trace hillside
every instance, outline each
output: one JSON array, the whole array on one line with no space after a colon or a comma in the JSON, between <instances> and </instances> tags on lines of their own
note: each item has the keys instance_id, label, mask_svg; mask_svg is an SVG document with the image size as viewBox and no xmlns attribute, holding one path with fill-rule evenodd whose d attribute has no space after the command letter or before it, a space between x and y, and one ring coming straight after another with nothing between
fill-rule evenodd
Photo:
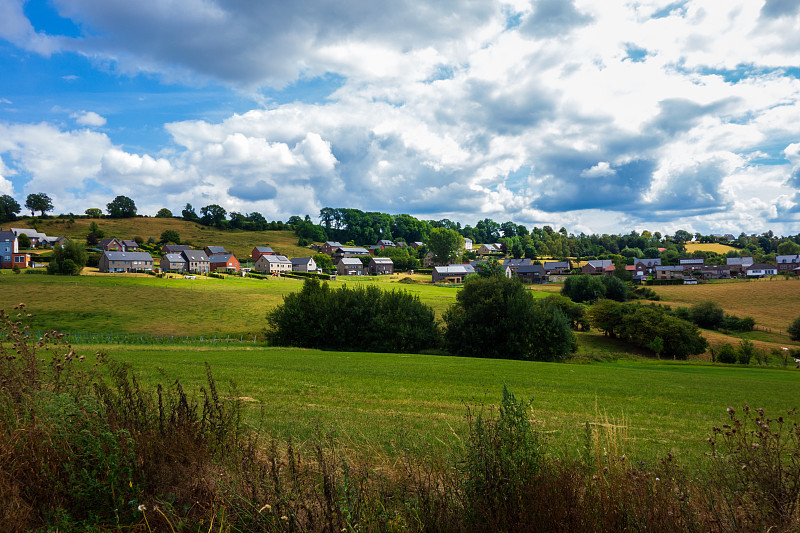
<instances>
[{"instance_id":1,"label":"hillside","mask_svg":"<svg viewBox=\"0 0 800 533\"><path fill-rule=\"evenodd\" d=\"M199 249L209 245L222 246L239 258L248 257L255 246L269 246L278 252L289 257L301 257L314 253L307 248L297 246L297 238L292 231L263 231L221 230L176 218L162 218L140 217L121 219L76 219L71 225L67 220L54 218L42 220L25 217L7 225L17 227L33 227L35 222L38 230L52 236L62 236L83 240L89 232L90 223L95 221L107 237L115 237L123 239L133 239L138 236L147 241L150 236L158 241L162 232L166 230L173 230L178 232L182 242L187 242Z\"/></svg>"},{"instance_id":2,"label":"hillside","mask_svg":"<svg viewBox=\"0 0 800 533\"><path fill-rule=\"evenodd\" d=\"M704 251L717 253L723 256L732 250L738 254L740 250L734 247L728 245L717 243L686 243L685 245L687 253L691 253L695 251Z\"/></svg>"}]
</instances>

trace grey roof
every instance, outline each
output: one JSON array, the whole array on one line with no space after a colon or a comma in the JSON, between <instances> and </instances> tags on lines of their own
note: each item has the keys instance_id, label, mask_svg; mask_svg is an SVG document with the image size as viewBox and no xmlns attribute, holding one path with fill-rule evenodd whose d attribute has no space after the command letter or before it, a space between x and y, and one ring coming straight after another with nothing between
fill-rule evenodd
<instances>
[{"instance_id":1,"label":"grey roof","mask_svg":"<svg viewBox=\"0 0 800 533\"><path fill-rule=\"evenodd\" d=\"M192 262L208 262L208 257L203 250L184 250L180 253L182 253L186 260Z\"/></svg>"},{"instance_id":2,"label":"grey roof","mask_svg":"<svg viewBox=\"0 0 800 533\"><path fill-rule=\"evenodd\" d=\"M207 246L206 248L210 253L210 255L222 254L226 254L228 252L227 251L224 247L220 246Z\"/></svg>"},{"instance_id":3,"label":"grey roof","mask_svg":"<svg viewBox=\"0 0 800 533\"><path fill-rule=\"evenodd\" d=\"M386 239L381 239L376 243L377 245L390 246L394 246L394 242L390 240Z\"/></svg>"},{"instance_id":4,"label":"grey roof","mask_svg":"<svg viewBox=\"0 0 800 533\"><path fill-rule=\"evenodd\" d=\"M278 264L283 263L287 263L291 264L291 262L286 256L280 255L262 255L259 261L263 260L268 262L272 264L273 263Z\"/></svg>"},{"instance_id":5,"label":"grey roof","mask_svg":"<svg viewBox=\"0 0 800 533\"><path fill-rule=\"evenodd\" d=\"M343 253L360 254L364 255L369 253L368 250L362 247L340 247L336 249L336 253L340 251Z\"/></svg>"},{"instance_id":6,"label":"grey roof","mask_svg":"<svg viewBox=\"0 0 800 533\"><path fill-rule=\"evenodd\" d=\"M332 247L339 247L343 246L337 241L327 241L324 243Z\"/></svg>"},{"instance_id":7,"label":"grey roof","mask_svg":"<svg viewBox=\"0 0 800 533\"><path fill-rule=\"evenodd\" d=\"M684 270L683 265L657 265L655 268L656 271L682 271Z\"/></svg>"},{"instance_id":8,"label":"grey roof","mask_svg":"<svg viewBox=\"0 0 800 533\"><path fill-rule=\"evenodd\" d=\"M120 241L123 245L127 247L130 246L134 247L138 247L138 243L134 240L123 240L121 241Z\"/></svg>"},{"instance_id":9,"label":"grey roof","mask_svg":"<svg viewBox=\"0 0 800 533\"><path fill-rule=\"evenodd\" d=\"M545 262L544 265L545 268L569 268L569 263L566 261L561 261L559 262Z\"/></svg>"},{"instance_id":10,"label":"grey roof","mask_svg":"<svg viewBox=\"0 0 800 533\"><path fill-rule=\"evenodd\" d=\"M116 238L104 238L99 242L99 246L105 246L110 244L114 242L116 242L122 244L120 240Z\"/></svg>"},{"instance_id":11,"label":"grey roof","mask_svg":"<svg viewBox=\"0 0 800 533\"><path fill-rule=\"evenodd\" d=\"M302 265L307 264L313 259L310 257L302 257L298 258L291 258L290 260L293 265Z\"/></svg>"},{"instance_id":12,"label":"grey roof","mask_svg":"<svg viewBox=\"0 0 800 533\"><path fill-rule=\"evenodd\" d=\"M518 258L520 259L512 258L506 258L503 262L503 267L510 266L508 267L515 266L519 266L528 265L532 264L531 259L527 258Z\"/></svg>"},{"instance_id":13,"label":"grey roof","mask_svg":"<svg viewBox=\"0 0 800 533\"><path fill-rule=\"evenodd\" d=\"M339 261L338 265L351 265L355 266L356 265L364 267L360 259L354 258L343 258Z\"/></svg>"},{"instance_id":14,"label":"grey roof","mask_svg":"<svg viewBox=\"0 0 800 533\"><path fill-rule=\"evenodd\" d=\"M227 253L220 253L216 254L212 254L208 259L210 263L227 263L233 256L233 254Z\"/></svg>"},{"instance_id":15,"label":"grey roof","mask_svg":"<svg viewBox=\"0 0 800 533\"><path fill-rule=\"evenodd\" d=\"M447 274L458 275L471 274L475 273L475 269L471 265L459 264L453 264L455 265L441 266L435 267L434 271L441 275Z\"/></svg>"},{"instance_id":16,"label":"grey roof","mask_svg":"<svg viewBox=\"0 0 800 533\"><path fill-rule=\"evenodd\" d=\"M613 259L603 259L601 260L589 260L587 264L595 268L606 268L613 265Z\"/></svg>"},{"instance_id":17,"label":"grey roof","mask_svg":"<svg viewBox=\"0 0 800 533\"><path fill-rule=\"evenodd\" d=\"M145 252L125 252L109 251L105 251L104 254L110 261L131 260L138 261L153 261L152 257L149 253Z\"/></svg>"},{"instance_id":18,"label":"grey roof","mask_svg":"<svg viewBox=\"0 0 800 533\"><path fill-rule=\"evenodd\" d=\"M679 263L681 264L688 265L701 265L705 262L703 258L686 258L684 259L679 259Z\"/></svg>"},{"instance_id":19,"label":"grey roof","mask_svg":"<svg viewBox=\"0 0 800 533\"><path fill-rule=\"evenodd\" d=\"M754 263L753 257L735 257L726 259L726 264L731 266L735 265L746 266L750 265Z\"/></svg>"},{"instance_id":20,"label":"grey roof","mask_svg":"<svg viewBox=\"0 0 800 533\"><path fill-rule=\"evenodd\" d=\"M370 262L373 262L377 264L392 264L393 266L393 262L391 258L385 257L373 257Z\"/></svg>"},{"instance_id":21,"label":"grey roof","mask_svg":"<svg viewBox=\"0 0 800 533\"><path fill-rule=\"evenodd\" d=\"M264 253L274 252L272 248L270 247L261 246L257 246L253 249L256 251Z\"/></svg>"},{"instance_id":22,"label":"grey roof","mask_svg":"<svg viewBox=\"0 0 800 533\"><path fill-rule=\"evenodd\" d=\"M180 252L186 250L190 250L190 246L186 245L167 244L162 247L162 251L167 252L165 253Z\"/></svg>"},{"instance_id":23,"label":"grey roof","mask_svg":"<svg viewBox=\"0 0 800 533\"><path fill-rule=\"evenodd\" d=\"M17 236L14 232L10 231L6 231L0 230L0 241L12 241L16 240Z\"/></svg>"},{"instance_id":24,"label":"grey roof","mask_svg":"<svg viewBox=\"0 0 800 533\"><path fill-rule=\"evenodd\" d=\"M776 263L800 263L800 255L777 255L776 258Z\"/></svg>"},{"instance_id":25,"label":"grey roof","mask_svg":"<svg viewBox=\"0 0 800 533\"><path fill-rule=\"evenodd\" d=\"M650 267L654 266L661 265L661 258L634 258L634 265L639 263L643 263L646 267Z\"/></svg>"},{"instance_id":26,"label":"grey roof","mask_svg":"<svg viewBox=\"0 0 800 533\"><path fill-rule=\"evenodd\" d=\"M518 275L522 274L537 273L541 275L545 274L543 265L526 264L519 267L517 271Z\"/></svg>"},{"instance_id":27,"label":"grey roof","mask_svg":"<svg viewBox=\"0 0 800 533\"><path fill-rule=\"evenodd\" d=\"M776 265L763 263L756 263L747 267L747 270L765 270L770 269L775 270L777 269Z\"/></svg>"},{"instance_id":28,"label":"grey roof","mask_svg":"<svg viewBox=\"0 0 800 533\"><path fill-rule=\"evenodd\" d=\"M27 228L10 228L11 232L15 233L18 237L19 234L26 234L30 238L34 238L41 239L47 236L45 234L37 231L33 229Z\"/></svg>"},{"instance_id":29,"label":"grey roof","mask_svg":"<svg viewBox=\"0 0 800 533\"><path fill-rule=\"evenodd\" d=\"M171 263L185 262L185 260L183 256L179 253L168 253L163 255L161 261L165 260Z\"/></svg>"}]
</instances>

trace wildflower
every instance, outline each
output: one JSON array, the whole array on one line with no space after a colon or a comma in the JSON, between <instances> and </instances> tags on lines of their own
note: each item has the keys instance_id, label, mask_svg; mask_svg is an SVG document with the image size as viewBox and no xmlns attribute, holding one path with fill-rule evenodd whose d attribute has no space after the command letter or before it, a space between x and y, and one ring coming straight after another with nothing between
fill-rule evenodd
<instances>
[{"instance_id":1,"label":"wildflower","mask_svg":"<svg viewBox=\"0 0 800 533\"><path fill-rule=\"evenodd\" d=\"M660 481L660 479L661 478L657 477L655 479L656 482Z\"/></svg>"},{"instance_id":2,"label":"wildflower","mask_svg":"<svg viewBox=\"0 0 800 533\"><path fill-rule=\"evenodd\" d=\"M143 512L147 510L146 506L144 504L140 504L138 507L138 511Z\"/></svg>"},{"instance_id":3,"label":"wildflower","mask_svg":"<svg viewBox=\"0 0 800 533\"><path fill-rule=\"evenodd\" d=\"M271 506L270 504L266 504L261 508L259 509L259 513L263 512L264 510L268 510L267 511L271 510Z\"/></svg>"},{"instance_id":4,"label":"wildflower","mask_svg":"<svg viewBox=\"0 0 800 533\"><path fill-rule=\"evenodd\" d=\"M281 520L286 521L288 521L288 517L286 515L282 515L284 516L281 516Z\"/></svg>"}]
</instances>

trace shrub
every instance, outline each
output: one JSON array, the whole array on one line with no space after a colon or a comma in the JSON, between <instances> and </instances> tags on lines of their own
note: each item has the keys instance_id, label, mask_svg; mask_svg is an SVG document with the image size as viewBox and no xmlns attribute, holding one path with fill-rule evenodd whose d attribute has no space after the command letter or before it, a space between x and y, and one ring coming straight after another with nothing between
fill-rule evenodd
<instances>
[{"instance_id":1,"label":"shrub","mask_svg":"<svg viewBox=\"0 0 800 533\"><path fill-rule=\"evenodd\" d=\"M708 301L704 301L693 305L690 309L690 313L693 322L702 328L715 330L720 328L724 319L724 311L719 305L714 302Z\"/></svg>"},{"instance_id":2,"label":"shrub","mask_svg":"<svg viewBox=\"0 0 800 533\"><path fill-rule=\"evenodd\" d=\"M737 358L738 363L745 365L749 364L755 353L755 348L753 342L748 340L744 339L740 342L738 351Z\"/></svg>"},{"instance_id":3,"label":"shrub","mask_svg":"<svg viewBox=\"0 0 800 533\"><path fill-rule=\"evenodd\" d=\"M728 331L743 332L752 331L755 326L755 320L751 317L739 318L733 315L726 315L722 322L720 329Z\"/></svg>"},{"instance_id":4,"label":"shrub","mask_svg":"<svg viewBox=\"0 0 800 533\"><path fill-rule=\"evenodd\" d=\"M285 296L283 303L267 313L270 328L267 335L270 342L275 345L309 347L328 349L413 353L438 347L440 335L433 310L421 302L419 297L402 291L384 291L374 286L350 288L346 285L337 290L330 289L327 283L322 284L315 278L308 278L300 291Z\"/></svg>"},{"instance_id":5,"label":"shrub","mask_svg":"<svg viewBox=\"0 0 800 533\"><path fill-rule=\"evenodd\" d=\"M445 341L448 351L455 355L530 360L561 360L575 349L575 339L567 319L557 307L534 299L518 280L501 277L482 278L476 276L466 280L463 287L456 296L457 301L444 313L443 318L446 325Z\"/></svg>"},{"instance_id":6,"label":"shrub","mask_svg":"<svg viewBox=\"0 0 800 533\"><path fill-rule=\"evenodd\" d=\"M605 297L613 300L622 302L628 300L629 291L628 286L619 278L615 276L607 276L599 276L605 288Z\"/></svg>"},{"instance_id":7,"label":"shrub","mask_svg":"<svg viewBox=\"0 0 800 533\"><path fill-rule=\"evenodd\" d=\"M573 302L569 298L556 294L550 294L544 300L545 305L559 309L569 321L571 327L574 331L579 329L587 331L591 328L590 322L586 314L586 306Z\"/></svg>"},{"instance_id":8,"label":"shrub","mask_svg":"<svg viewBox=\"0 0 800 533\"><path fill-rule=\"evenodd\" d=\"M738 358L736 351L728 342L718 348L716 358L717 361L722 363L729 364L733 364L737 362Z\"/></svg>"},{"instance_id":9,"label":"shrub","mask_svg":"<svg viewBox=\"0 0 800 533\"><path fill-rule=\"evenodd\" d=\"M572 276L566 277L561 294L568 297L575 302L593 302L605 296L606 292L606 285L598 277L585 274L584 275Z\"/></svg>"},{"instance_id":10,"label":"shrub","mask_svg":"<svg viewBox=\"0 0 800 533\"><path fill-rule=\"evenodd\" d=\"M800 341L800 317L798 317L787 327L787 332L789 335L791 340Z\"/></svg>"}]
</instances>

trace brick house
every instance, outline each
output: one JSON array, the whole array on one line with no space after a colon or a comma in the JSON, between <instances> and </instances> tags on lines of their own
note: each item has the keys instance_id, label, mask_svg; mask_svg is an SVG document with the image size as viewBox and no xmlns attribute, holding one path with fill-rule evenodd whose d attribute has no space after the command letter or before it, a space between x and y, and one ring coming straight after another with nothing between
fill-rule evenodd
<instances>
[{"instance_id":1,"label":"brick house","mask_svg":"<svg viewBox=\"0 0 800 533\"><path fill-rule=\"evenodd\" d=\"M602 260L590 260L582 267L581 272L584 274L614 274L615 268L612 259L604 259Z\"/></svg>"},{"instance_id":2,"label":"brick house","mask_svg":"<svg viewBox=\"0 0 800 533\"><path fill-rule=\"evenodd\" d=\"M571 269L571 262L567 260L568 261L550 262L545 262L544 265L545 275L551 275L568 274Z\"/></svg>"},{"instance_id":3,"label":"brick house","mask_svg":"<svg viewBox=\"0 0 800 533\"><path fill-rule=\"evenodd\" d=\"M213 255L220 254L228 254L227 250L221 246L206 246L203 250L209 258Z\"/></svg>"},{"instance_id":4,"label":"brick house","mask_svg":"<svg viewBox=\"0 0 800 533\"><path fill-rule=\"evenodd\" d=\"M363 264L359 258L343 257L337 264L337 274L344 276L363 275Z\"/></svg>"},{"instance_id":5,"label":"brick house","mask_svg":"<svg viewBox=\"0 0 800 533\"><path fill-rule=\"evenodd\" d=\"M326 241L321 247L320 252L328 255L333 256L336 249L342 247L343 245L336 241Z\"/></svg>"},{"instance_id":6,"label":"brick house","mask_svg":"<svg viewBox=\"0 0 800 533\"><path fill-rule=\"evenodd\" d=\"M776 258L776 267L779 272L789 271L793 271L800 266L800 255L777 255Z\"/></svg>"},{"instance_id":7,"label":"brick house","mask_svg":"<svg viewBox=\"0 0 800 533\"><path fill-rule=\"evenodd\" d=\"M106 238L102 239L98 245L98 248L104 251L125 251L122 243L119 239L115 238Z\"/></svg>"},{"instance_id":8,"label":"brick house","mask_svg":"<svg viewBox=\"0 0 800 533\"><path fill-rule=\"evenodd\" d=\"M393 261L387 257L372 257L367 268L369 274L374 275L391 275L394 271Z\"/></svg>"},{"instance_id":9,"label":"brick house","mask_svg":"<svg viewBox=\"0 0 800 533\"><path fill-rule=\"evenodd\" d=\"M533 264L530 258L506 258L503 262L503 267L510 269L511 275L517 275L518 269L522 266L529 265Z\"/></svg>"},{"instance_id":10,"label":"brick house","mask_svg":"<svg viewBox=\"0 0 800 533\"><path fill-rule=\"evenodd\" d=\"M186 245L166 244L162 247L161 252L162 254L173 253L180 253L186 250L191 250L190 246Z\"/></svg>"},{"instance_id":11,"label":"brick house","mask_svg":"<svg viewBox=\"0 0 800 533\"><path fill-rule=\"evenodd\" d=\"M154 261L150 254L145 252L104 251L102 256L100 257L98 267L100 272L107 273L111 273L134 272L142 270L153 270Z\"/></svg>"},{"instance_id":12,"label":"brick house","mask_svg":"<svg viewBox=\"0 0 800 533\"><path fill-rule=\"evenodd\" d=\"M528 264L519 266L516 272L517 277L524 283L541 283L546 282L547 278L543 265L538 265Z\"/></svg>"},{"instance_id":13,"label":"brick house","mask_svg":"<svg viewBox=\"0 0 800 533\"><path fill-rule=\"evenodd\" d=\"M263 246L255 246L251 253L251 257L252 261L256 262L261 256L268 255L277 255L271 247Z\"/></svg>"},{"instance_id":14,"label":"brick house","mask_svg":"<svg viewBox=\"0 0 800 533\"><path fill-rule=\"evenodd\" d=\"M211 271L228 271L239 272L240 268L240 264L237 258L233 254L227 253L216 253L218 254L213 254L208 257L209 263L209 267ZM213 248L219 248L218 246Z\"/></svg>"},{"instance_id":15,"label":"brick house","mask_svg":"<svg viewBox=\"0 0 800 533\"><path fill-rule=\"evenodd\" d=\"M684 269L682 265L657 265L654 270L655 279L660 280L667 280L684 279Z\"/></svg>"}]
</instances>

